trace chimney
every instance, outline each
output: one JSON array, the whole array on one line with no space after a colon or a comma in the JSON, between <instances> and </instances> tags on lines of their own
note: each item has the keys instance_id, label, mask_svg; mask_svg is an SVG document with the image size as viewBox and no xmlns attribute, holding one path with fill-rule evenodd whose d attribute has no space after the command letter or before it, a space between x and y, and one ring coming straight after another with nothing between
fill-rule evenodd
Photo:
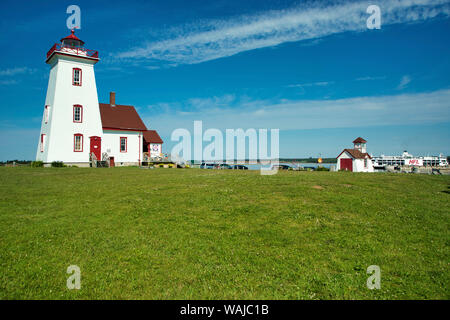
<instances>
[{"instance_id":1,"label":"chimney","mask_svg":"<svg viewBox=\"0 0 450 320\"><path fill-rule=\"evenodd\" d=\"M115 92L110 92L110 106L115 106Z\"/></svg>"}]
</instances>

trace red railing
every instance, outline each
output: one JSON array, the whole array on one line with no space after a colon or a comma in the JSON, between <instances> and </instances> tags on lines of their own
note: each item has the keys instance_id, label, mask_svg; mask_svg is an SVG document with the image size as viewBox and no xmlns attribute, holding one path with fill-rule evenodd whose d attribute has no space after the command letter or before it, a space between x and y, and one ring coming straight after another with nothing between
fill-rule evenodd
<instances>
[{"instance_id":1,"label":"red railing","mask_svg":"<svg viewBox=\"0 0 450 320\"><path fill-rule=\"evenodd\" d=\"M57 51L60 52L87 57L94 58L98 58L98 51L88 49L81 47L74 47L60 44L56 43L48 52L47 54L47 58L49 58L53 52Z\"/></svg>"}]
</instances>

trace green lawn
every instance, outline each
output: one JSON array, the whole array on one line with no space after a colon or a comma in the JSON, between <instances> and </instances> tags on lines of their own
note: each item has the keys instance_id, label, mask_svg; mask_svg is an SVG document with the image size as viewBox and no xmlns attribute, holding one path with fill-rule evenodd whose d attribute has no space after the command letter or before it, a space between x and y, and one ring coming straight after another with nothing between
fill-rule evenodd
<instances>
[{"instance_id":1,"label":"green lawn","mask_svg":"<svg viewBox=\"0 0 450 320\"><path fill-rule=\"evenodd\" d=\"M357 174L338 172L282 172L273 176L261 176L258 171L179 169L163 169L147 170L135 168L94 169L72 168L4 168L0 169L0 299L325 299L450 299L449 266L449 233L450 176L437 176L402 174ZM67 268L70 264L81 267L81 290L66 289ZM369 290L366 286L368 265L378 265L381 269L381 290Z\"/></svg>"}]
</instances>

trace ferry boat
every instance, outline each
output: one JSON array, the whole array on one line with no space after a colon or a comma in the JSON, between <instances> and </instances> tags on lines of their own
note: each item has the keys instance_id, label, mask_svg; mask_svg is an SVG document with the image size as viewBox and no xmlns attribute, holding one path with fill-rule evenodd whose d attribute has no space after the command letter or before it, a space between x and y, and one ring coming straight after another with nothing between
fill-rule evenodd
<instances>
[{"instance_id":1,"label":"ferry boat","mask_svg":"<svg viewBox=\"0 0 450 320\"><path fill-rule=\"evenodd\" d=\"M373 156L372 160L374 167L383 167L387 165L392 166L448 166L448 162L446 157L441 154L438 156L418 156L416 157L410 154L405 150L401 156L390 156L382 155L378 157Z\"/></svg>"}]
</instances>

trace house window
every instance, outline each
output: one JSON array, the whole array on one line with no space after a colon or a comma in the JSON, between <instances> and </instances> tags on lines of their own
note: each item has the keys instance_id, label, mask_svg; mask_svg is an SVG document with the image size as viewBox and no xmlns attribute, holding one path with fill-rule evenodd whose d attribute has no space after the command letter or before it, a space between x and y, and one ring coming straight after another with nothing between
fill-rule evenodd
<instances>
[{"instance_id":1,"label":"house window","mask_svg":"<svg viewBox=\"0 0 450 320\"><path fill-rule=\"evenodd\" d=\"M364 160L364 166L366 169L368 165L368 161L366 157Z\"/></svg>"},{"instance_id":2,"label":"house window","mask_svg":"<svg viewBox=\"0 0 450 320\"><path fill-rule=\"evenodd\" d=\"M81 86L82 82L82 70L79 68L73 68L73 85L77 86Z\"/></svg>"},{"instance_id":3,"label":"house window","mask_svg":"<svg viewBox=\"0 0 450 320\"><path fill-rule=\"evenodd\" d=\"M40 148L40 152L44 152L45 144L45 142L46 138L45 140L46 135L45 134L41 134L41 139Z\"/></svg>"},{"instance_id":4,"label":"house window","mask_svg":"<svg viewBox=\"0 0 450 320\"><path fill-rule=\"evenodd\" d=\"M46 105L44 111L44 122L47 123L48 123L49 115L49 107L50 106Z\"/></svg>"},{"instance_id":5,"label":"house window","mask_svg":"<svg viewBox=\"0 0 450 320\"><path fill-rule=\"evenodd\" d=\"M80 123L82 122L82 113L83 109L81 105L74 105L73 108L73 122Z\"/></svg>"},{"instance_id":6,"label":"house window","mask_svg":"<svg viewBox=\"0 0 450 320\"><path fill-rule=\"evenodd\" d=\"M83 152L83 135L81 134L75 134L74 137L74 152Z\"/></svg>"},{"instance_id":7,"label":"house window","mask_svg":"<svg viewBox=\"0 0 450 320\"><path fill-rule=\"evenodd\" d=\"M120 152L127 152L127 137L120 137Z\"/></svg>"}]
</instances>

